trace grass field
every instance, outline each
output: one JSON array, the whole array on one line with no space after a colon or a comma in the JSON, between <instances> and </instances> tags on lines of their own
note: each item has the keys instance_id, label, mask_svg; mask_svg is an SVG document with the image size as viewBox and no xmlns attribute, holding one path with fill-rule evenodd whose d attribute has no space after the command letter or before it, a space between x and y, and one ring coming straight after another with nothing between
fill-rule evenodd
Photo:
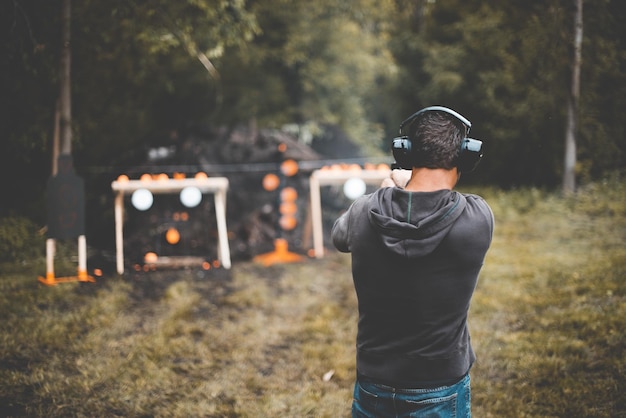
<instances>
[{"instance_id":1,"label":"grass field","mask_svg":"<svg viewBox=\"0 0 626 418\"><path fill-rule=\"evenodd\" d=\"M235 263L230 271L218 269L201 274L195 271L167 271L100 279L94 284L69 283L50 288L38 284L36 276L44 272L44 259L29 263L18 261L0 266L0 416L83 417L348 417L354 376L356 304L350 276L350 259L331 250L325 259L268 267L248 262ZM586 186L575 198L534 190L503 191L481 189L496 215L496 233L473 302L470 318L473 344L479 358L472 371L473 416L481 417L626 417L626 182L618 179Z\"/></svg>"}]
</instances>

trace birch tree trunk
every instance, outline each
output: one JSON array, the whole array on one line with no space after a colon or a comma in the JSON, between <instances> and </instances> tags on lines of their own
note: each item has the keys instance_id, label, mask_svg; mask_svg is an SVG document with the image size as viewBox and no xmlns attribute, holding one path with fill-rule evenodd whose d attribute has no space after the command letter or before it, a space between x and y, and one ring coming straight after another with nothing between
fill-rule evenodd
<instances>
[{"instance_id":1,"label":"birch tree trunk","mask_svg":"<svg viewBox=\"0 0 626 418\"><path fill-rule=\"evenodd\" d=\"M575 192L576 188L575 166L577 161L576 152L576 139L577 113L580 84L581 50L582 46L583 26L583 4L582 0L575 0L575 6L574 45L574 55L572 67L572 72L571 89L568 100L567 109L567 118L565 140L564 171L563 178L563 190L566 194Z\"/></svg>"}]
</instances>

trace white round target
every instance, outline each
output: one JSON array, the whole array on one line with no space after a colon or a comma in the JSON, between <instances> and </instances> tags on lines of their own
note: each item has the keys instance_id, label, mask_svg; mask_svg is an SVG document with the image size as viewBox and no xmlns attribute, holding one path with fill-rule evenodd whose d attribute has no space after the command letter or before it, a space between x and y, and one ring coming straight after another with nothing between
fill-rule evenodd
<instances>
[{"instance_id":1,"label":"white round target","mask_svg":"<svg viewBox=\"0 0 626 418\"><path fill-rule=\"evenodd\" d=\"M134 191L131 197L131 203L137 210L144 211L149 210L153 203L153 196L151 192L145 188L141 188Z\"/></svg>"},{"instance_id":2,"label":"white round target","mask_svg":"<svg viewBox=\"0 0 626 418\"><path fill-rule=\"evenodd\" d=\"M343 191L346 197L350 199L354 200L366 193L366 183L360 178L349 178L345 183L344 182Z\"/></svg>"},{"instance_id":3,"label":"white round target","mask_svg":"<svg viewBox=\"0 0 626 418\"><path fill-rule=\"evenodd\" d=\"M196 187L190 186L182 189L180 193L180 199L183 205L189 208L195 207L199 205L202 199L202 192Z\"/></svg>"}]
</instances>

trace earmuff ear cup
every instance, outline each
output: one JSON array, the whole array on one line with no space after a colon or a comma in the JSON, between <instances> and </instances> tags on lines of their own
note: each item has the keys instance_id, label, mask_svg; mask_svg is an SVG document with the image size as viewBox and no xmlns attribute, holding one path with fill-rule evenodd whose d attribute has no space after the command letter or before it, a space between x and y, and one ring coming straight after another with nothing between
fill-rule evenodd
<instances>
[{"instance_id":1,"label":"earmuff ear cup","mask_svg":"<svg viewBox=\"0 0 626 418\"><path fill-rule=\"evenodd\" d=\"M391 146L393 156L395 160L395 163L392 168L397 168L411 170L413 165L412 162L411 150L412 146L411 140L406 136L401 136L393 139Z\"/></svg>"},{"instance_id":2,"label":"earmuff ear cup","mask_svg":"<svg viewBox=\"0 0 626 418\"><path fill-rule=\"evenodd\" d=\"M483 155L483 148L482 141L470 138L464 138L461 144L461 148L458 160L457 167L458 171L466 173L474 170L480 162Z\"/></svg>"}]
</instances>

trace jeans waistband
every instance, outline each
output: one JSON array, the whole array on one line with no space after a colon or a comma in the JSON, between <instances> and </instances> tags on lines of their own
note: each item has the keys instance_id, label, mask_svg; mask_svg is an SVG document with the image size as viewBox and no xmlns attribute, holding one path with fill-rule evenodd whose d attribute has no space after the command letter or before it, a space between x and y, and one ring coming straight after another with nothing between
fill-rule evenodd
<instances>
[{"instance_id":1,"label":"jeans waistband","mask_svg":"<svg viewBox=\"0 0 626 418\"><path fill-rule=\"evenodd\" d=\"M426 381L404 382L400 382L382 381L370 378L362 374L357 372L357 379L362 382L370 383L389 390L398 391L416 389L429 389L452 386L463 380L469 373L469 372L462 376L455 378L442 380Z\"/></svg>"}]
</instances>

